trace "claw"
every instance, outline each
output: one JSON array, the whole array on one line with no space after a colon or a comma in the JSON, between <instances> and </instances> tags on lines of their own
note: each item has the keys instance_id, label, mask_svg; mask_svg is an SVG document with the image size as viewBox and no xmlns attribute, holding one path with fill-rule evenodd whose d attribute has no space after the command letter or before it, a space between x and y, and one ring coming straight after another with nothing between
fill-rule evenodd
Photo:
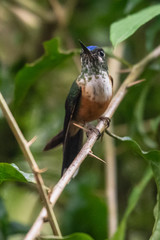
<instances>
[{"instance_id":1,"label":"claw","mask_svg":"<svg viewBox=\"0 0 160 240\"><path fill-rule=\"evenodd\" d=\"M107 129L108 128L109 128L111 120L110 118L101 116L99 119L103 121Z\"/></svg>"},{"instance_id":2,"label":"claw","mask_svg":"<svg viewBox=\"0 0 160 240\"><path fill-rule=\"evenodd\" d=\"M90 135L92 132L93 132L97 134L98 138L99 139L101 135L100 131L94 126L90 124L86 123L88 124L85 124L86 129L87 127L87 131L86 134L88 139Z\"/></svg>"}]
</instances>

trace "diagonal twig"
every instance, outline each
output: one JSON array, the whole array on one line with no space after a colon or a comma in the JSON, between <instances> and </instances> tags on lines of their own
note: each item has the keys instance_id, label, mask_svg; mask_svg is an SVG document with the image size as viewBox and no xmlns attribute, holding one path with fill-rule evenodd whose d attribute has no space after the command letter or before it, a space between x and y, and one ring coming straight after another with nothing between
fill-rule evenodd
<instances>
[{"instance_id":1,"label":"diagonal twig","mask_svg":"<svg viewBox=\"0 0 160 240\"><path fill-rule=\"evenodd\" d=\"M132 82L139 78L139 77L144 70L144 69L148 64L159 56L160 56L160 46L156 48L148 55L142 60L133 66L130 73L122 84L110 103L106 112L105 111L105 116L111 118L122 100L127 92L127 86ZM59 197L63 191L65 187L70 181L72 177L80 166L91 150L96 141L98 137L97 133L93 132L89 137L79 153L65 173L59 181L54 187L50 197L50 201L53 206L54 206ZM25 240L31 240L35 238L39 232L43 224L43 218L46 217L47 212L45 208L43 208L35 222L25 238ZM103 120L98 123L98 124L96 128L102 133L105 129L105 125Z\"/></svg>"},{"instance_id":2,"label":"diagonal twig","mask_svg":"<svg viewBox=\"0 0 160 240\"><path fill-rule=\"evenodd\" d=\"M53 233L54 234L60 236L61 236L61 234L55 215L52 209L52 207L48 197L42 177L40 173L41 171L38 166L30 150L28 142L27 142L22 133L10 110L1 93L0 94L0 106L5 117L22 151L32 170L34 174L37 184L38 189L42 200L43 200L45 207L46 210L47 208L47 213L48 217Z\"/></svg>"}]
</instances>

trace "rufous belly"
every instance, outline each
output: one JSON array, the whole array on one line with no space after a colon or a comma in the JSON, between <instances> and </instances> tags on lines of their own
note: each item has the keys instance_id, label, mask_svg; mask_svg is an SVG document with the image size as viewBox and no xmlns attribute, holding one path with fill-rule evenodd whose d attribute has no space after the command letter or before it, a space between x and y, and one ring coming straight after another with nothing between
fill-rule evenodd
<instances>
[{"instance_id":1,"label":"rufous belly","mask_svg":"<svg viewBox=\"0 0 160 240\"><path fill-rule=\"evenodd\" d=\"M90 122L97 119L104 113L107 108L109 104L110 100L108 100L104 102L98 102L92 101L88 98L85 98L84 96L82 97L81 98L79 108L78 112L77 112L75 120L82 123L86 122Z\"/></svg>"}]
</instances>

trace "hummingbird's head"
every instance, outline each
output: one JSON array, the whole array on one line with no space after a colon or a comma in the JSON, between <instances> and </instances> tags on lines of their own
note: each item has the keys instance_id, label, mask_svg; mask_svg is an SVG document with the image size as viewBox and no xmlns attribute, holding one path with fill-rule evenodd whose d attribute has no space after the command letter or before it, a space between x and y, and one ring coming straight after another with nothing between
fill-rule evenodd
<instances>
[{"instance_id":1,"label":"hummingbird's head","mask_svg":"<svg viewBox=\"0 0 160 240\"><path fill-rule=\"evenodd\" d=\"M90 74L98 74L102 72L103 71L107 71L107 65L105 55L105 53L103 49L97 46L90 46L86 47L81 41L79 41L82 48L81 57L81 61L82 71L87 73Z\"/></svg>"}]
</instances>

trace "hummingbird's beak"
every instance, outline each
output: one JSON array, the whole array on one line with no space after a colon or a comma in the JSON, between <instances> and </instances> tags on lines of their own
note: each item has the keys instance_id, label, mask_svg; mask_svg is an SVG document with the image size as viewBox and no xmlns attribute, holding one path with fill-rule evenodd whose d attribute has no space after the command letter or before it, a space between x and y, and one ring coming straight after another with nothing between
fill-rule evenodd
<instances>
[{"instance_id":1,"label":"hummingbird's beak","mask_svg":"<svg viewBox=\"0 0 160 240\"><path fill-rule=\"evenodd\" d=\"M83 44L81 40L79 40L79 42L82 48L87 55L91 57L91 53L89 49Z\"/></svg>"}]
</instances>

